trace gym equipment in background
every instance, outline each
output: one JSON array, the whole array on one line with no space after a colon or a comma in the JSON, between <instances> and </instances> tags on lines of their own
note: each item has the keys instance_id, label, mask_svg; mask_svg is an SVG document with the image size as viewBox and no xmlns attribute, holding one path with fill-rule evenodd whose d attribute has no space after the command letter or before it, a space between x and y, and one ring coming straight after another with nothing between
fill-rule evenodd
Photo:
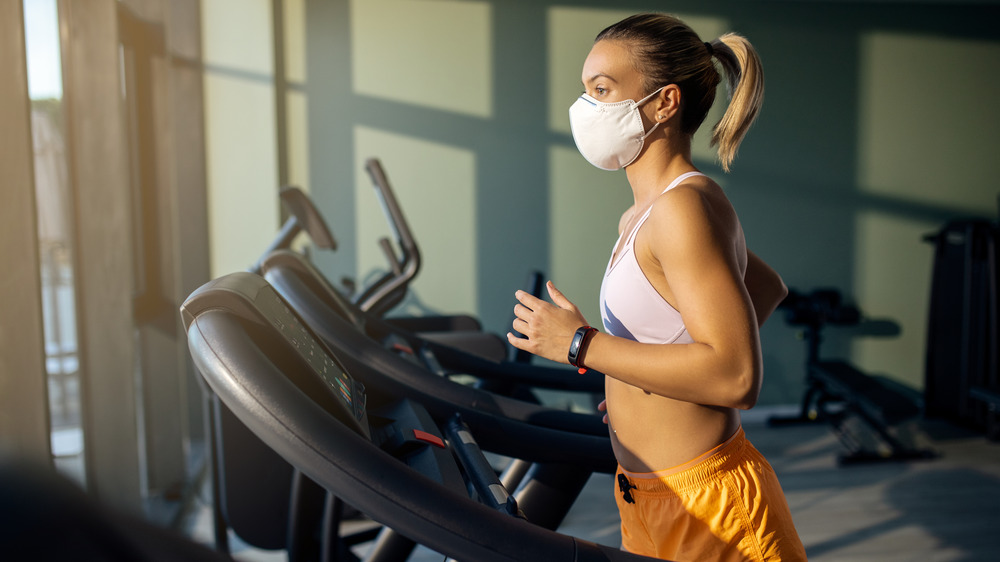
<instances>
[{"instance_id":1,"label":"gym equipment in background","mask_svg":"<svg viewBox=\"0 0 1000 562\"><path fill-rule=\"evenodd\" d=\"M429 372L448 377L467 375L480 379L480 387L505 395L514 395L517 385L539 388L587 393L603 393L604 375L593 370L581 375L574 369L534 365L524 362L491 360L465 350L465 346L447 345L448 338L428 338L425 333L418 334L404 329L399 323L367 313L336 290L319 270L301 255L286 251L277 251L262 260L261 273L290 304L316 329L322 331L329 322L339 319L339 324L347 323L383 347L395 351L405 350Z\"/></svg>"},{"instance_id":2,"label":"gym equipment in background","mask_svg":"<svg viewBox=\"0 0 1000 562\"><path fill-rule=\"evenodd\" d=\"M866 374L847 361L822 359L819 352L823 329L827 326L859 326L863 323L860 311L855 306L844 303L840 292L834 289L817 289L805 295L792 289L779 307L785 311L785 319L788 324L803 327L803 338L807 345L806 372L806 388L798 415L790 418L772 417L767 421L773 426L809 422L826 422L849 451L838 458L842 465L862 462L929 459L937 456L935 452L914 443L909 424L921 416L921 408L917 392L887 378ZM870 335L890 335L893 329L885 330L887 322L871 323Z\"/></svg>"},{"instance_id":3,"label":"gym equipment in background","mask_svg":"<svg viewBox=\"0 0 1000 562\"><path fill-rule=\"evenodd\" d=\"M338 286L330 285L368 315L381 317L407 331L417 333L446 345L458 347L496 361L507 359L526 363L531 361L531 355L508 344L505 338L483 331L480 321L472 315L460 314L413 316L386 316L405 299L410 285L422 267L420 248L412 232L379 159L370 157L365 163L365 169L370 176L376 197L395 239L395 244L387 237L379 239L378 243L387 260L388 270L360 289L352 279L343 278ZM281 200L289 216L279 233L249 271L260 272L261 260L277 250L290 250L292 241L299 232L306 232L318 248L336 250L336 243L320 213L308 196L295 186L281 189ZM540 298L543 288L542 273L531 270L524 286L525 291Z\"/></svg>"},{"instance_id":4,"label":"gym equipment in background","mask_svg":"<svg viewBox=\"0 0 1000 562\"><path fill-rule=\"evenodd\" d=\"M997 276L998 251L997 247L998 227L996 222L983 220L956 220L946 224L938 232L925 236L924 240L934 245L934 256L928 325L924 398L927 417L945 419L986 433L992 440L1000 440L1000 330L998 319L1000 282Z\"/></svg>"},{"instance_id":5,"label":"gym equipment in background","mask_svg":"<svg viewBox=\"0 0 1000 562\"><path fill-rule=\"evenodd\" d=\"M290 248L296 236L304 231L318 248L336 251L337 243L325 221L308 196L300 188L293 186L286 186L279 191L279 198L289 215L276 236L261 255L261 259L274 251ZM252 272L260 272L260 260L248 269Z\"/></svg>"},{"instance_id":6,"label":"gym equipment in background","mask_svg":"<svg viewBox=\"0 0 1000 562\"><path fill-rule=\"evenodd\" d=\"M388 224L393 232L400 251L398 257L387 237L380 239L379 244L389 263L389 271L384 274L358 293L354 300L361 310L382 316L402 301L406 294L409 283L415 278L421 267L421 258L420 251L379 160L375 158L368 158L365 163L365 169L369 175Z\"/></svg>"},{"instance_id":7,"label":"gym equipment in background","mask_svg":"<svg viewBox=\"0 0 1000 562\"><path fill-rule=\"evenodd\" d=\"M538 409L542 401L531 392L541 388L576 391L591 396L603 388L603 375L592 371L583 376L568 368L550 368L519 363L496 363L406 333L374 316L367 315L326 285L324 277L299 255L279 251L264 261L263 276L353 374L368 386L387 390L422 403L436 420L449 416L457 407L479 434L486 450L513 458L502 479L520 496L533 498L525 509L533 522L555 529L561 523L592 471L609 473L615 469L605 427L595 409L583 415L560 409ZM566 451L565 434L533 450L529 443L546 439L548 427L583 435ZM512 450L507 439L526 430L534 436L529 440L520 440ZM493 415L502 412L505 418L499 425ZM531 422L532 428L524 428L517 420ZM545 500L537 500L537 494L544 494ZM463 383L452 380L457 374Z\"/></svg>"},{"instance_id":8,"label":"gym equipment in background","mask_svg":"<svg viewBox=\"0 0 1000 562\"><path fill-rule=\"evenodd\" d=\"M212 487L212 514L216 549L229 553L229 531L251 546L268 550L287 549L290 560L311 559L315 557L323 510L322 490L270 450L237 419L200 379L205 395L206 433L209 438L209 458ZM508 346L496 336L479 331L478 321L470 317L455 316L413 319L397 318L387 322L429 330L422 336L436 339L435 349L450 362L461 362L464 369L495 365L494 361L484 361L480 356L501 360ZM293 241L300 232L305 232L319 248L333 250L338 246L326 223L308 196L296 187L285 187L279 195L289 216L280 231L250 271L260 272L266 259L273 254L285 254L307 264L305 257L290 250ZM379 291L373 285L369 301L376 310L384 309L385 299L398 300L419 268L419 252L378 161L372 158L367 164L388 217L404 249L395 272L408 272L401 278L389 274L378 282ZM327 282L328 288L360 315L382 320L374 311L361 311L357 304ZM361 527L355 535L341 538L341 549L352 543L370 540L374 529ZM492 380L493 390L513 392L512 385L519 384L512 374ZM512 467L510 482L515 485L530 468L522 465L519 472ZM391 261L396 261L388 240L381 243ZM581 488L587 478L575 476ZM252 473L244 469L249 463L256 467ZM396 326L393 331L406 331ZM567 482L575 481L567 475ZM544 478L545 474L532 474Z\"/></svg>"}]
</instances>

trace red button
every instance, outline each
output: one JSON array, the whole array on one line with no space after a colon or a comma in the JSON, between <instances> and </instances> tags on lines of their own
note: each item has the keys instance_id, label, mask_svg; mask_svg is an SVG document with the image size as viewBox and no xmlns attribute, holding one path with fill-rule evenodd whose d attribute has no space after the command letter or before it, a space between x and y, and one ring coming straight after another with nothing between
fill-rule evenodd
<instances>
[{"instance_id":1,"label":"red button","mask_svg":"<svg viewBox=\"0 0 1000 562\"><path fill-rule=\"evenodd\" d=\"M411 347L398 343L394 343L392 347L394 351L405 353L409 355L413 355L415 353Z\"/></svg>"},{"instance_id":2,"label":"red button","mask_svg":"<svg viewBox=\"0 0 1000 562\"><path fill-rule=\"evenodd\" d=\"M414 429L413 431L414 437L418 440L441 448L445 448L445 445L442 439L436 436L426 432L419 430Z\"/></svg>"}]
</instances>

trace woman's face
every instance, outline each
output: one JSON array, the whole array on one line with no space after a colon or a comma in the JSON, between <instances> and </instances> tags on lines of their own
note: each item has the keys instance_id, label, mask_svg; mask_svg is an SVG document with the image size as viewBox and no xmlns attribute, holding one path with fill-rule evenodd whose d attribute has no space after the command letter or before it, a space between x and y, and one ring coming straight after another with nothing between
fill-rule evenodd
<instances>
[{"instance_id":1,"label":"woman's face","mask_svg":"<svg viewBox=\"0 0 1000 562\"><path fill-rule=\"evenodd\" d=\"M586 93L598 101L610 103L629 99L639 100L648 93L642 91L641 76L632 65L630 55L622 42L603 40L594 44L583 65L582 82Z\"/></svg>"}]
</instances>

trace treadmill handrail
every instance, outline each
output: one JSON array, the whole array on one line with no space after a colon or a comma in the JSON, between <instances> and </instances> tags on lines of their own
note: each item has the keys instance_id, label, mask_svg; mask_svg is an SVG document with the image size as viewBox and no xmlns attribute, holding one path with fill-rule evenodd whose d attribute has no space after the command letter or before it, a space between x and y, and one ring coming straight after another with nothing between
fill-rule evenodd
<instances>
[{"instance_id":1,"label":"treadmill handrail","mask_svg":"<svg viewBox=\"0 0 1000 562\"><path fill-rule=\"evenodd\" d=\"M402 254L398 261L390 261L390 272L367 288L355 301L363 311L370 311L375 314L382 315L402 300L405 295L407 285L416 277L421 265L421 258L419 249L380 162L377 158L371 158L366 161L365 168L371 177L376 194L390 227L394 232Z\"/></svg>"},{"instance_id":2,"label":"treadmill handrail","mask_svg":"<svg viewBox=\"0 0 1000 562\"><path fill-rule=\"evenodd\" d=\"M286 186L280 190L279 196L289 214L278 233L261 255L260 259L248 269L252 272L259 273L263 261L270 253L291 247L292 242L299 233L305 231L316 246L320 248L333 250L337 249L337 243L323 217L316 208L313 202L302 190L295 186Z\"/></svg>"},{"instance_id":3,"label":"treadmill handrail","mask_svg":"<svg viewBox=\"0 0 1000 562\"><path fill-rule=\"evenodd\" d=\"M341 363L370 389L378 389L397 396L406 396L425 406L434 418L443 421L457 410L475 431L477 438L484 449L495 453L538 462L576 463L597 472L612 473L617 467L606 426L597 415L583 414L551 408L495 394L458 383L432 373L388 350L334 312L291 271L280 268L265 270L265 277L325 345L333 351ZM282 294L281 287L293 289Z\"/></svg>"},{"instance_id":4,"label":"treadmill handrail","mask_svg":"<svg viewBox=\"0 0 1000 562\"><path fill-rule=\"evenodd\" d=\"M263 275L274 268L286 268L295 271L309 290L319 293L318 298L337 313L368 334L378 333L399 335L415 348L427 347L433 354L440 354L440 360L446 371L455 374L470 374L477 377L496 380L516 382L541 388L586 392L604 393L604 375L598 371L590 370L582 376L574 369L536 365L511 361L499 363L487 360L462 350L425 339L378 316L360 310L332 286L318 269L300 255L290 251L276 251L263 260Z\"/></svg>"}]
</instances>

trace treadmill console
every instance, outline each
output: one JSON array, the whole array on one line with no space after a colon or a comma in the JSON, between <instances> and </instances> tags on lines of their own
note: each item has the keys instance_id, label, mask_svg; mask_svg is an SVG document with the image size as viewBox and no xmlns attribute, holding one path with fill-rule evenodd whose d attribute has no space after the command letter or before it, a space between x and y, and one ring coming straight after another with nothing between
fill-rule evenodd
<instances>
[{"instance_id":1,"label":"treadmill console","mask_svg":"<svg viewBox=\"0 0 1000 562\"><path fill-rule=\"evenodd\" d=\"M366 409L365 387L346 373L314 335L289 308L275 290L262 278L254 274L241 272L225 276L208 283L197 290L182 304L181 313L187 330L204 311L221 310L234 314L243 322L271 327L281 336L286 348L281 355L305 364L298 368L284 368L285 373L293 373L305 366L317 376L311 377L301 371L294 382L326 410L359 433L370 439L370 429ZM322 389L316 384L317 380L322 382Z\"/></svg>"}]
</instances>

